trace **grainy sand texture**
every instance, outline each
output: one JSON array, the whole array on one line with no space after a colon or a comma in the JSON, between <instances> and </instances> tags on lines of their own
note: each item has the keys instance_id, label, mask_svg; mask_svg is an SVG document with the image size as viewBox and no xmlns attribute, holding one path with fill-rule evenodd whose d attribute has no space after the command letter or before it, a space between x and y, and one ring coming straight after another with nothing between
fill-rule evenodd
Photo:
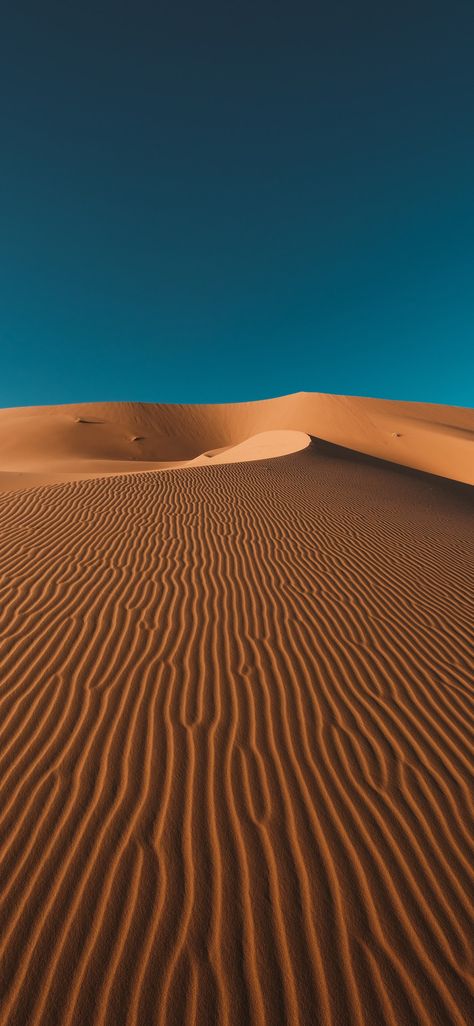
<instances>
[{"instance_id":1,"label":"grainy sand texture","mask_svg":"<svg viewBox=\"0 0 474 1026\"><path fill-rule=\"evenodd\" d=\"M0 411L0 1023L7 1026L464 1026L474 1022L471 984L473 864L471 797L474 654L474 411L303 393L265 402L195 407L116 403Z\"/></svg>"}]
</instances>

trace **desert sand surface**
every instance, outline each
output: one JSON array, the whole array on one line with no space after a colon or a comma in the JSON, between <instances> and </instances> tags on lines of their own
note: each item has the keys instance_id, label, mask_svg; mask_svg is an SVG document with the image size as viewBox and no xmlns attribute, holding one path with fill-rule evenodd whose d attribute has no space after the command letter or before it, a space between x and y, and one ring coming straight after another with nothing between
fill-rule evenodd
<instances>
[{"instance_id":1,"label":"desert sand surface","mask_svg":"<svg viewBox=\"0 0 474 1026\"><path fill-rule=\"evenodd\" d=\"M111 403L0 411L0 884L0 1024L12 1026L467 1026L473 1021L472 972L473 825L471 800L474 650L473 410L302 393L265 402L203 407Z\"/></svg>"}]
</instances>

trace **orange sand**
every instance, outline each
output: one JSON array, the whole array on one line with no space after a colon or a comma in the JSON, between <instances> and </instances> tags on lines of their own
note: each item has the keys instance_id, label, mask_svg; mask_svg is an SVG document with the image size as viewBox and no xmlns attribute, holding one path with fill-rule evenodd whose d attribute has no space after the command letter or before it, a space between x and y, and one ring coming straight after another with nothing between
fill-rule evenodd
<instances>
[{"instance_id":1,"label":"orange sand","mask_svg":"<svg viewBox=\"0 0 474 1026\"><path fill-rule=\"evenodd\" d=\"M248 403L199 406L129 403L102 403L0 410L0 491L147 469L155 470L192 464L209 452L226 451L245 442L248 450L242 459L251 459L252 437L273 431L281 436L289 432L303 433L386 460L474 485L474 410L313 393L298 393L275 399ZM281 441L277 439L268 455L276 455ZM289 451L292 442L282 443L282 454Z\"/></svg>"},{"instance_id":2,"label":"orange sand","mask_svg":"<svg viewBox=\"0 0 474 1026\"><path fill-rule=\"evenodd\" d=\"M471 816L474 544L472 488L473 456L474 411L303 394L260 403L197 408L115 404L0 411L0 464L4 491L0 498L0 860L0 1023L4 1026L467 1026L472 1020L472 821Z\"/></svg>"}]
</instances>

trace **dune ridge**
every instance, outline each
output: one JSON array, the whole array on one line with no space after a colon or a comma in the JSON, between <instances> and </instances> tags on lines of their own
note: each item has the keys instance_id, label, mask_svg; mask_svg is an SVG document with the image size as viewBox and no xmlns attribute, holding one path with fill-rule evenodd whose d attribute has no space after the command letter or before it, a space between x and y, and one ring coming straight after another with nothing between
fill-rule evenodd
<instances>
[{"instance_id":1,"label":"dune ridge","mask_svg":"<svg viewBox=\"0 0 474 1026\"><path fill-rule=\"evenodd\" d=\"M471 813L474 556L471 489L322 443L301 441L300 451L271 459L128 473L16 491L0 496L0 695L1 1023L10 1026L241 1026L466 1026L472 1019L472 817Z\"/></svg>"},{"instance_id":2,"label":"dune ridge","mask_svg":"<svg viewBox=\"0 0 474 1026\"><path fill-rule=\"evenodd\" d=\"M273 432L272 455L289 452L290 432L298 449L297 433L314 437L385 460L470 484L474 484L474 410L436 405L302 392L273 399L243 403L192 406L117 402L0 410L0 491L143 470L159 470L205 462L207 453L222 450L221 462L235 459L235 447L247 443L241 459L256 458L252 441Z\"/></svg>"}]
</instances>

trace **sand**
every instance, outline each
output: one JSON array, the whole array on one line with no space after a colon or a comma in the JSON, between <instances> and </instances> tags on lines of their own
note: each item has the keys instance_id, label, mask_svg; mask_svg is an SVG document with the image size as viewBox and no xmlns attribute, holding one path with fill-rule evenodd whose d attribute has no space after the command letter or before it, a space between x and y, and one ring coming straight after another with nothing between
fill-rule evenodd
<instances>
[{"instance_id":1,"label":"sand","mask_svg":"<svg viewBox=\"0 0 474 1026\"><path fill-rule=\"evenodd\" d=\"M303 394L261 403L196 408L115 404L0 412L0 460L4 490L0 498L0 860L0 1023L5 1026L461 1026L472 1022L472 695L474 675L474 549L471 439L473 411Z\"/></svg>"},{"instance_id":2,"label":"sand","mask_svg":"<svg viewBox=\"0 0 474 1026\"><path fill-rule=\"evenodd\" d=\"M206 462L206 455L228 452L225 462L233 460L231 449L246 443L245 460L252 458L252 438L256 439L256 458L261 458L261 435L267 435L268 456L288 453L292 447L286 433L307 434L368 455L474 485L474 410L435 405L309 393L298 393L271 400L234 404L192 406L114 402L0 410L0 491L129 472L138 469L152 471ZM268 441L269 431L276 433L273 445ZM301 444L294 434L296 449Z\"/></svg>"}]
</instances>

